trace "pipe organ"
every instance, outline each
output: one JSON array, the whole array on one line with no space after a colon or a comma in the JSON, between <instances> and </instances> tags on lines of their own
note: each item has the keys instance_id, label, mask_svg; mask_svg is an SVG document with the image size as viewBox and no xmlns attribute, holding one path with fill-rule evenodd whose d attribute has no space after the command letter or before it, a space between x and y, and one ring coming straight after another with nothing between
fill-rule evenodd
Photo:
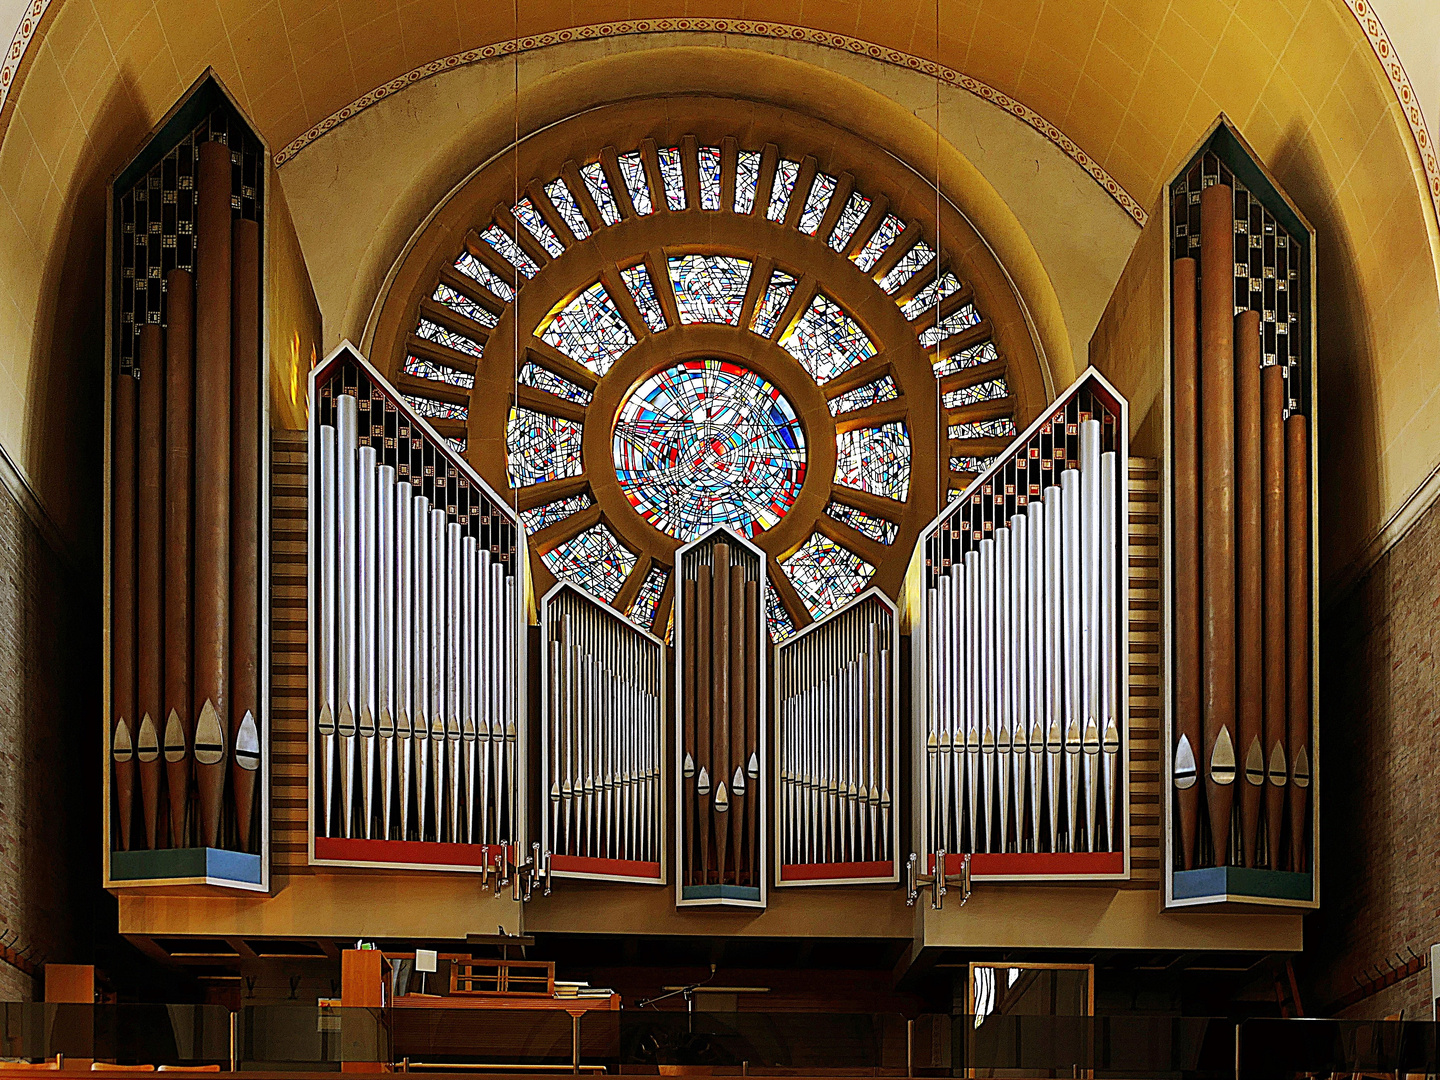
<instances>
[{"instance_id":1,"label":"pipe organ","mask_svg":"<svg viewBox=\"0 0 1440 1080\"><path fill-rule=\"evenodd\" d=\"M110 212L112 294L108 335L110 359L108 623L107 809L106 880L112 887L178 882L260 889L268 887L268 812L264 780L268 732L268 669L264 659L268 529L259 511L268 489L266 370L260 330L267 157L264 146L217 82L208 78L191 91L113 184Z\"/></svg>"},{"instance_id":2,"label":"pipe organ","mask_svg":"<svg viewBox=\"0 0 1440 1080\"><path fill-rule=\"evenodd\" d=\"M923 571L916 585L920 610L912 631L914 749L917 835L931 872L940 862L971 855L973 876L1011 878L1124 876L1127 866L1124 792L1127 683L1124 611L1126 576L1124 553L1128 416L1125 400L1093 369L1063 394L922 533Z\"/></svg>"},{"instance_id":3,"label":"pipe organ","mask_svg":"<svg viewBox=\"0 0 1440 1080\"><path fill-rule=\"evenodd\" d=\"M776 886L899 881L898 659L899 627L895 605L877 589L873 589L778 645L775 658L776 834Z\"/></svg>"},{"instance_id":4,"label":"pipe organ","mask_svg":"<svg viewBox=\"0 0 1440 1080\"><path fill-rule=\"evenodd\" d=\"M491 871L518 861L527 837L525 788L527 731L524 573L517 552L520 528L514 512L365 360L344 345L312 372L309 493L313 848L315 861Z\"/></svg>"},{"instance_id":5,"label":"pipe organ","mask_svg":"<svg viewBox=\"0 0 1440 1080\"><path fill-rule=\"evenodd\" d=\"M1173 466L1170 496L1172 648L1170 652L1169 843L1167 898L1174 905L1232 900L1313 907L1315 832L1315 529L1312 231L1231 126L1221 121L1167 188L1170 299L1169 436Z\"/></svg>"},{"instance_id":6,"label":"pipe organ","mask_svg":"<svg viewBox=\"0 0 1440 1080\"><path fill-rule=\"evenodd\" d=\"M676 698L681 722L677 740L677 893L680 906L709 905L764 907L766 900L766 752L764 744L767 652L762 603L766 587L765 555L759 548L721 527L678 550L676 560L679 587L675 607Z\"/></svg>"},{"instance_id":7,"label":"pipe organ","mask_svg":"<svg viewBox=\"0 0 1440 1080\"><path fill-rule=\"evenodd\" d=\"M665 675L666 647L661 641L600 600L569 583L559 583L544 597L541 628L546 670L541 730L544 849L556 876L664 884L665 878Z\"/></svg>"}]
</instances>

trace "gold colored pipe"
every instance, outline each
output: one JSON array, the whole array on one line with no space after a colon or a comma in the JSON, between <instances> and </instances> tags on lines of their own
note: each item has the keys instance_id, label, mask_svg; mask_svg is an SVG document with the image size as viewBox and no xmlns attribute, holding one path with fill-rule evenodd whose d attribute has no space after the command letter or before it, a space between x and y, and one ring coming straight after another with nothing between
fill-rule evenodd
<instances>
[{"instance_id":1,"label":"gold colored pipe","mask_svg":"<svg viewBox=\"0 0 1440 1080\"><path fill-rule=\"evenodd\" d=\"M1288 641L1288 685L1287 740L1290 769L1288 801L1290 833L1290 869L1302 872L1308 870L1308 804L1311 779L1310 740L1311 713L1310 696L1310 614L1309 481L1307 416L1294 412L1285 420L1286 454Z\"/></svg>"},{"instance_id":2,"label":"gold colored pipe","mask_svg":"<svg viewBox=\"0 0 1440 1080\"><path fill-rule=\"evenodd\" d=\"M190 812L193 759L192 662L192 495L194 440L194 279L190 272L176 268L167 277L165 452L165 651L164 696L166 759L170 798L172 836L177 846L188 846L194 819Z\"/></svg>"},{"instance_id":3,"label":"gold colored pipe","mask_svg":"<svg viewBox=\"0 0 1440 1080\"><path fill-rule=\"evenodd\" d=\"M1236 745L1241 766L1239 831L1236 848L1246 866L1257 866L1257 850L1253 839L1260 814L1265 773L1263 742L1264 687L1262 534L1261 365L1260 314L1247 310L1234 317L1237 422L1236 436L1238 584L1237 589L1237 685Z\"/></svg>"},{"instance_id":4,"label":"gold colored pipe","mask_svg":"<svg viewBox=\"0 0 1440 1080\"><path fill-rule=\"evenodd\" d=\"M1172 777L1178 806L1179 829L1177 837L1183 868L1192 870L1197 863L1200 790L1197 759L1201 752L1202 716L1200 685L1200 586L1198 378L1198 327L1196 305L1196 261L1191 258L1176 259L1173 268L1173 436L1174 498L1173 515L1175 654L1175 740Z\"/></svg>"},{"instance_id":5,"label":"gold colored pipe","mask_svg":"<svg viewBox=\"0 0 1440 1080\"><path fill-rule=\"evenodd\" d=\"M1269 869L1281 868L1281 847L1286 787L1288 783L1286 709L1287 636L1286 623L1286 442L1284 414L1286 395L1283 367L1275 363L1262 371L1262 450L1264 557L1263 585L1264 593L1263 638L1264 686L1263 745L1266 753L1268 783L1265 790L1265 836L1267 841Z\"/></svg>"},{"instance_id":6,"label":"gold colored pipe","mask_svg":"<svg viewBox=\"0 0 1440 1080\"><path fill-rule=\"evenodd\" d=\"M146 323L140 334L140 371L137 464L137 610L138 708L141 718L141 780L147 845L152 848L168 845L162 827L160 759L150 756L150 741L158 736L162 723L164 630L163 617L163 438L165 395L165 371L162 329L157 323ZM184 842L178 835L173 842Z\"/></svg>"},{"instance_id":7,"label":"gold colored pipe","mask_svg":"<svg viewBox=\"0 0 1440 1080\"><path fill-rule=\"evenodd\" d=\"M113 384L112 508L111 635L111 705L113 720L112 756L114 763L120 850L131 850L134 810L136 703L136 581L137 481L136 470L138 386L132 375L116 373Z\"/></svg>"}]
</instances>

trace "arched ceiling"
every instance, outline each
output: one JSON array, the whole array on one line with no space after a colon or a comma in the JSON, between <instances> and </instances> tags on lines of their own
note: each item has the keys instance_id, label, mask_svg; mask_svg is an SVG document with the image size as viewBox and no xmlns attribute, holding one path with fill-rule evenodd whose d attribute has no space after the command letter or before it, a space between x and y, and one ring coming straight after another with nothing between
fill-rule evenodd
<instances>
[{"instance_id":1,"label":"arched ceiling","mask_svg":"<svg viewBox=\"0 0 1440 1080\"><path fill-rule=\"evenodd\" d=\"M445 57L568 29L664 20L672 31L698 31L697 20L727 19L722 45L742 50L758 24L829 36L835 49L869 51L902 67L937 61L1017 102L1100 167L1144 209L1201 131L1222 110L1231 117L1320 230L1322 366L1322 401L1338 402L1320 458L1338 512L1324 514L1326 573L1337 572L1397 521L1440 460L1440 297L1436 277L1437 232L1426 167L1408 120L1357 14L1360 0L938 0L919 0L868 0L803 5L790 0L531 0L514 6L446 0L50 0L0 117L0 441L67 529L84 520L85 499L66 480L79 465L62 409L58 390L84 357L98 356L101 319L76 320L74 303L98 292L104 181L204 67L213 66L248 109L274 150L387 83Z\"/></svg>"}]
</instances>

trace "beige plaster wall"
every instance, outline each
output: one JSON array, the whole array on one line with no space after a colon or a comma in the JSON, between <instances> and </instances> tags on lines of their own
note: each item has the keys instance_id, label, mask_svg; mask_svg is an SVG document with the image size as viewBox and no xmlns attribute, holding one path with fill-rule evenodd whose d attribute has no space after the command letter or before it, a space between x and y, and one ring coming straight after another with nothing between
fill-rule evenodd
<instances>
[{"instance_id":1,"label":"beige plaster wall","mask_svg":"<svg viewBox=\"0 0 1440 1080\"><path fill-rule=\"evenodd\" d=\"M522 133L598 101L594 95L574 91L577 83L613 98L651 92L714 91L780 100L875 140L933 176L936 87L934 79L884 63L813 45L690 34L638 36L571 44L473 64L418 83L385 100L315 142L279 169L324 314L326 349L346 338L360 342L385 277L427 212L474 169L510 141L514 130L512 97L517 77L523 106ZM1061 150L1020 120L964 91L943 87L938 101L945 194L964 210L1010 270L1023 300L1038 323L1060 389L1069 381L1139 230L1133 220ZM640 55L652 76L649 88L616 77L615 65Z\"/></svg>"}]
</instances>

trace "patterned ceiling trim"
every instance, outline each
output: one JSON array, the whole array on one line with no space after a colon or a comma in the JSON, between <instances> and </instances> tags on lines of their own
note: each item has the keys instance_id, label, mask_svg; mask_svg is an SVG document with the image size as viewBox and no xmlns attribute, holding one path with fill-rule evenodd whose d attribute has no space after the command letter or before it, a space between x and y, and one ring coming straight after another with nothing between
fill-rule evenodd
<instances>
[{"instance_id":1,"label":"patterned ceiling trim","mask_svg":"<svg viewBox=\"0 0 1440 1080\"><path fill-rule=\"evenodd\" d=\"M419 81L448 70L495 57L559 44L637 34L686 32L721 33L786 40L826 46L904 67L939 79L998 106L1042 134L1085 171L1142 227L1148 220L1147 211L1110 174L1053 124L1029 107L979 80L924 58L844 35L785 24L726 19L685 18L675 19L635 20L588 25L505 41L441 58L416 68L376 88L337 111L290 142L273 156L278 168L316 140L365 109Z\"/></svg>"},{"instance_id":2,"label":"patterned ceiling trim","mask_svg":"<svg viewBox=\"0 0 1440 1080\"><path fill-rule=\"evenodd\" d=\"M0 65L0 109L3 109L14 83L23 56L38 28L42 17L52 0L31 0L22 16L18 27Z\"/></svg>"},{"instance_id":3,"label":"patterned ceiling trim","mask_svg":"<svg viewBox=\"0 0 1440 1080\"><path fill-rule=\"evenodd\" d=\"M1440 218L1440 163L1421 107L1408 76L1388 35L1368 0L1346 0L1347 5L1359 24L1389 80L1408 122L1423 164L1430 195L1438 218Z\"/></svg>"}]
</instances>

